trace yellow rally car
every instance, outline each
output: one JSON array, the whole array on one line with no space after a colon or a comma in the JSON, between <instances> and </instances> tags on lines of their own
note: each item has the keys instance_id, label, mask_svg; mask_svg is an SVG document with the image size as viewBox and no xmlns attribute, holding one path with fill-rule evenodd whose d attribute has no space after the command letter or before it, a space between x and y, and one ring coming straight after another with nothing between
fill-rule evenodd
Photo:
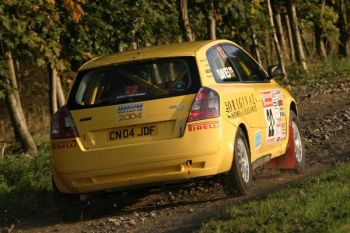
<instances>
[{"instance_id":1,"label":"yellow rally car","mask_svg":"<svg viewBox=\"0 0 350 233\"><path fill-rule=\"evenodd\" d=\"M51 131L52 149L51 160L54 192L61 197L107 190L126 190L133 187L145 186L182 181L198 177L204 177L225 174L223 184L227 192L232 194L236 190L245 195L251 186L253 169L271 160L271 166L294 168L300 172L305 166L304 148L297 115L296 103L289 93L272 79L278 73L277 66L271 66L268 73L255 62L250 55L232 41L224 40L191 42L151 47L97 58L84 64L80 69L70 91L67 105L59 110L53 118Z\"/></svg>"}]
</instances>

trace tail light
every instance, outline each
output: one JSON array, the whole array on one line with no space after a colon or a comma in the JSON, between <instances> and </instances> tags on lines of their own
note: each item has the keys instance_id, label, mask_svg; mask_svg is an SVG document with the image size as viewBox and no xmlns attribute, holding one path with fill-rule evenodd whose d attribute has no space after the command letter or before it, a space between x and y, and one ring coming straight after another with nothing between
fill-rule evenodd
<instances>
[{"instance_id":1,"label":"tail light","mask_svg":"<svg viewBox=\"0 0 350 233\"><path fill-rule=\"evenodd\" d=\"M51 139L64 139L77 137L78 135L72 118L71 115L66 107L67 106L64 106L55 113L52 120L51 127Z\"/></svg>"},{"instance_id":2,"label":"tail light","mask_svg":"<svg viewBox=\"0 0 350 233\"><path fill-rule=\"evenodd\" d=\"M211 118L219 117L220 113L219 112L219 95L213 90L209 88L204 87L202 88L201 88L197 94L188 117L188 122L196 121Z\"/></svg>"}]
</instances>

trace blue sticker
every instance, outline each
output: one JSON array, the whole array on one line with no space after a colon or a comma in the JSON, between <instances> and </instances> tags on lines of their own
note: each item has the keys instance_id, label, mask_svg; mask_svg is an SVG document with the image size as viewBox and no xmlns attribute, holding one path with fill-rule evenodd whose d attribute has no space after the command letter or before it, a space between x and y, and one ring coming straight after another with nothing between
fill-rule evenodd
<instances>
[{"instance_id":1,"label":"blue sticker","mask_svg":"<svg viewBox=\"0 0 350 233\"><path fill-rule=\"evenodd\" d=\"M255 133L255 137L254 135L255 141L255 150L258 150L261 146L262 138L262 134L260 130L256 132Z\"/></svg>"},{"instance_id":2,"label":"blue sticker","mask_svg":"<svg viewBox=\"0 0 350 233\"><path fill-rule=\"evenodd\" d=\"M131 104L118 106L117 111L117 113L134 112L142 111L143 109L143 103L134 103L136 104Z\"/></svg>"}]
</instances>

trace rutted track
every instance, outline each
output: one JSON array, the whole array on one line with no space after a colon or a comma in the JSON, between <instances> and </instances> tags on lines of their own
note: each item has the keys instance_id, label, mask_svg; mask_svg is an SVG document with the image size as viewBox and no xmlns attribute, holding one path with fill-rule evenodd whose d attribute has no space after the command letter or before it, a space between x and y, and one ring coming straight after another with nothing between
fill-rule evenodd
<instances>
[{"instance_id":1,"label":"rutted track","mask_svg":"<svg viewBox=\"0 0 350 233\"><path fill-rule=\"evenodd\" d=\"M227 198L224 194L220 185L214 180L204 181L185 187L162 190L157 190L140 198L125 196L118 199L111 197L103 200L95 201L86 209L86 220L67 224L63 224L51 207L46 212L15 226L15 232L189 232L200 227L202 222L214 216L222 209L229 204L238 203L262 197L274 191L282 188L294 182L298 182L306 177L316 174L340 161L346 161L350 159L350 80L338 86L326 85L319 86L311 95L305 95L299 94L301 121L303 125L303 133L305 137L307 154L306 171L300 175L290 171L269 170L263 167L255 172L253 189L250 195L245 197ZM119 212L119 203L125 203Z\"/></svg>"}]
</instances>

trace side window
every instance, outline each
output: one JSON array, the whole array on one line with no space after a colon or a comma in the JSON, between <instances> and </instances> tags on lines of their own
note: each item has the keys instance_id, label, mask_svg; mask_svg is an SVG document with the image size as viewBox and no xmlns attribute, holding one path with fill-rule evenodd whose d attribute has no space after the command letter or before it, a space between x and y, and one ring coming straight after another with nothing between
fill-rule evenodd
<instances>
[{"instance_id":1,"label":"side window","mask_svg":"<svg viewBox=\"0 0 350 233\"><path fill-rule=\"evenodd\" d=\"M240 49L232 45L224 44L226 45L222 45L223 50L225 51L237 72L243 82L263 82L267 80L267 77L265 73L259 65L250 57L243 51Z\"/></svg>"},{"instance_id":2,"label":"side window","mask_svg":"<svg viewBox=\"0 0 350 233\"><path fill-rule=\"evenodd\" d=\"M239 81L239 78L232 66L230 60L224 50L219 46L214 46L216 47L213 47L207 51L207 56L210 66L212 72L216 81L217 82L221 83L222 82L232 82Z\"/></svg>"}]
</instances>

